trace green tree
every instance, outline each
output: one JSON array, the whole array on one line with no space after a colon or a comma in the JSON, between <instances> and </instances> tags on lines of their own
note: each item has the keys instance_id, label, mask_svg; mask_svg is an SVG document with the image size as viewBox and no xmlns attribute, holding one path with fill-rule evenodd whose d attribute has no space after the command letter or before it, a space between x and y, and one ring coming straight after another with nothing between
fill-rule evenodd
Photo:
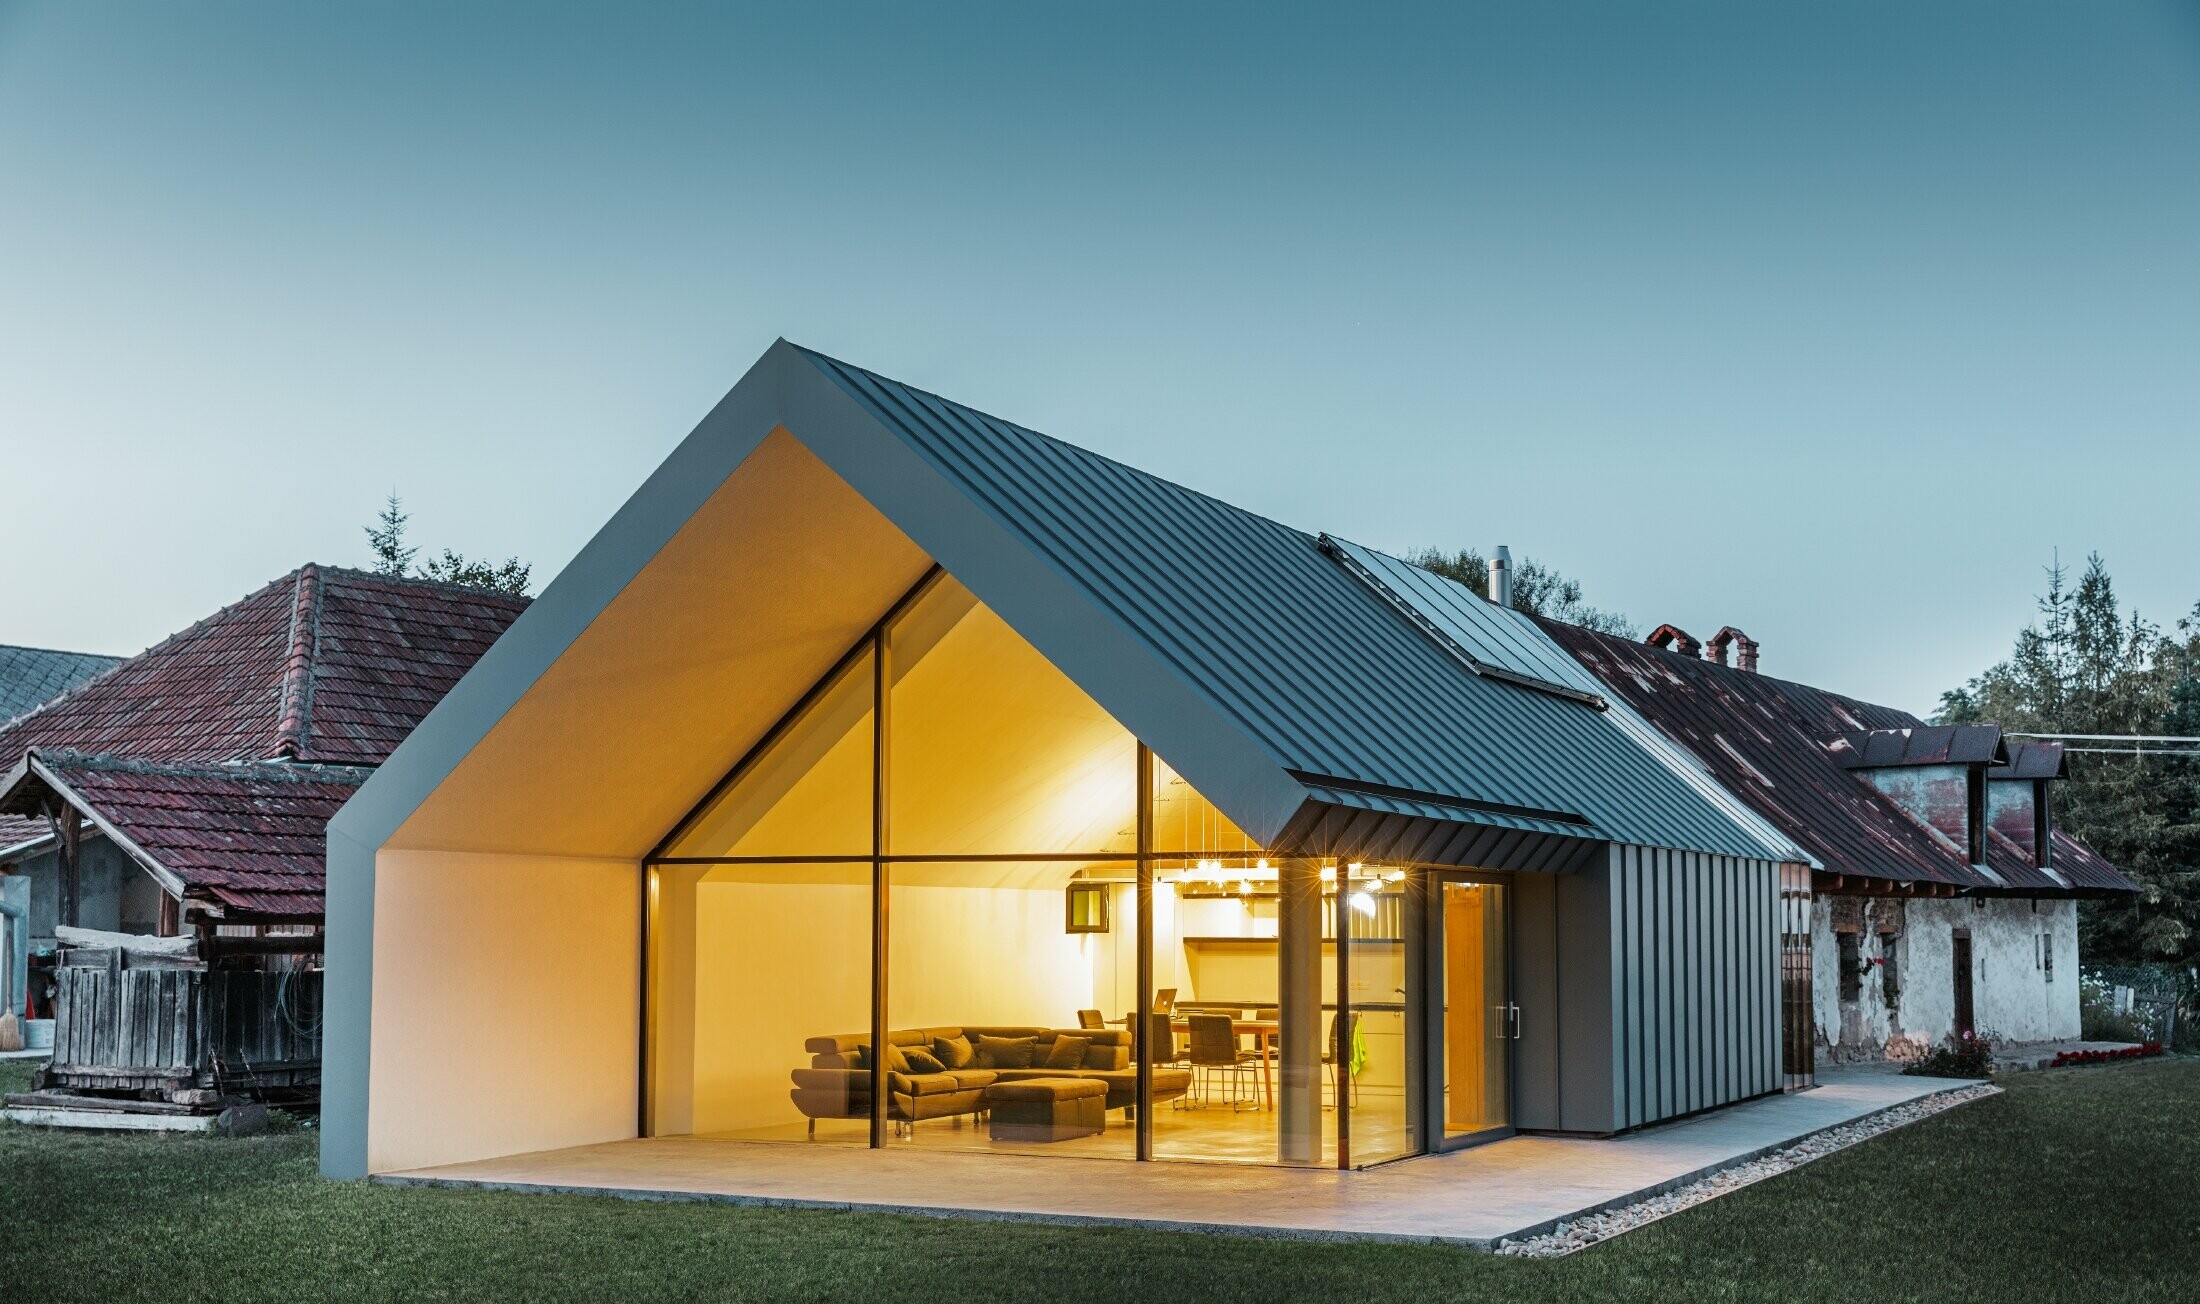
<instances>
[{"instance_id":1,"label":"green tree","mask_svg":"<svg viewBox=\"0 0 2200 1304\"><path fill-rule=\"evenodd\" d=\"M2047 592L2038 599L2036 620L2019 633L2010 657L1943 697L1938 717L1943 724L1991 722L2021 732L2120 735L2200 735L2200 605L2169 634L2119 604L2106 563L2095 553L2073 590L2059 562L2049 567ZM2135 750L2073 750L2069 756L2071 780L2056 793L2056 821L2130 874L2142 889L2135 898L2085 904L2083 941L2090 957L2103 960L2200 962L2200 759Z\"/></svg>"},{"instance_id":2,"label":"green tree","mask_svg":"<svg viewBox=\"0 0 2200 1304\"><path fill-rule=\"evenodd\" d=\"M405 531L410 518L402 509L401 500L393 488L374 526L364 527L375 559L373 569L375 573L399 577L405 575L418 548L405 546Z\"/></svg>"},{"instance_id":3,"label":"green tree","mask_svg":"<svg viewBox=\"0 0 2200 1304\"><path fill-rule=\"evenodd\" d=\"M441 582L477 588L496 590L522 595L527 594L532 564L520 562L515 555L500 563L473 560L446 547L440 557L432 558L420 568L421 575Z\"/></svg>"},{"instance_id":4,"label":"green tree","mask_svg":"<svg viewBox=\"0 0 2200 1304\"><path fill-rule=\"evenodd\" d=\"M501 563L471 559L447 547L414 571L411 562L420 549L406 544L406 531L411 516L403 510L400 496L393 489L375 525L365 528L374 557L373 573L397 577L413 574L438 582L526 596L531 578L531 565L513 556Z\"/></svg>"},{"instance_id":5,"label":"green tree","mask_svg":"<svg viewBox=\"0 0 2200 1304\"><path fill-rule=\"evenodd\" d=\"M1637 630L1623 615L1587 605L1581 583L1534 559L1523 559L1514 567L1513 608L1622 637L1635 637ZM1488 560L1476 550L1447 551L1429 546L1407 555L1406 561L1456 581L1482 594L1488 592Z\"/></svg>"}]
</instances>

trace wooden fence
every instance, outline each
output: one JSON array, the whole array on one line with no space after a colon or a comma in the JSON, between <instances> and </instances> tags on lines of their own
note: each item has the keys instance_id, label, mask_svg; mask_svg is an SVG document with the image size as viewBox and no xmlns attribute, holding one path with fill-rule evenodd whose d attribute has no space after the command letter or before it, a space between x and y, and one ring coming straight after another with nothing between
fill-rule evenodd
<instances>
[{"instance_id":1,"label":"wooden fence","mask_svg":"<svg viewBox=\"0 0 2200 1304\"><path fill-rule=\"evenodd\" d=\"M118 952L77 952L57 972L55 1054L43 1077L52 1084L83 1090L157 1090L177 1101L216 1095L311 1092L319 1084L323 974L317 969L214 969L192 964L131 964Z\"/></svg>"}]
</instances>

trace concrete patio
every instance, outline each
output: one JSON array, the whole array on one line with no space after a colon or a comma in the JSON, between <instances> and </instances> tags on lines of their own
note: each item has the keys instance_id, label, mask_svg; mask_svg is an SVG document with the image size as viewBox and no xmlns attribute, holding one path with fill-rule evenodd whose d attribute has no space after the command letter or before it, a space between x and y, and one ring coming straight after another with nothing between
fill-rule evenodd
<instances>
[{"instance_id":1,"label":"concrete patio","mask_svg":"<svg viewBox=\"0 0 2200 1304\"><path fill-rule=\"evenodd\" d=\"M1611 1140L1521 1136L1453 1154L1421 1157L1355 1173L1248 1165L1126 1162L677 1138L634 1140L379 1175L379 1182L1051 1222L1102 1224L1300 1238L1441 1241L1484 1247L1546 1231L1561 1222L1651 1195L1806 1137L1926 1096L1971 1086L1962 1081L1902 1076L1884 1067L1831 1069L1812 1092L1763 1099Z\"/></svg>"}]
</instances>

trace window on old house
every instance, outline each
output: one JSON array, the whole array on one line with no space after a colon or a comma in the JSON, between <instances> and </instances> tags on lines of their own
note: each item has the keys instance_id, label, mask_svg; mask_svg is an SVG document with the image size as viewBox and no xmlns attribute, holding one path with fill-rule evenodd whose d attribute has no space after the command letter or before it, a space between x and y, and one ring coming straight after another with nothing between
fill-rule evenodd
<instances>
[{"instance_id":1,"label":"window on old house","mask_svg":"<svg viewBox=\"0 0 2200 1304\"><path fill-rule=\"evenodd\" d=\"M1899 935L1894 933L1882 933L1880 937L1882 992L1884 1002L1891 1007L1897 1003L1900 992L1896 948Z\"/></svg>"},{"instance_id":2,"label":"window on old house","mask_svg":"<svg viewBox=\"0 0 2200 1304\"><path fill-rule=\"evenodd\" d=\"M1844 1002L1854 1002L1860 998L1862 975L1860 934L1852 931L1837 933L1838 959L1840 974L1839 999Z\"/></svg>"},{"instance_id":3,"label":"window on old house","mask_svg":"<svg viewBox=\"0 0 2200 1304\"><path fill-rule=\"evenodd\" d=\"M2052 982L2054 978L2054 956L2053 935L2049 933L2042 933L2039 938L2042 968L2045 981Z\"/></svg>"}]
</instances>

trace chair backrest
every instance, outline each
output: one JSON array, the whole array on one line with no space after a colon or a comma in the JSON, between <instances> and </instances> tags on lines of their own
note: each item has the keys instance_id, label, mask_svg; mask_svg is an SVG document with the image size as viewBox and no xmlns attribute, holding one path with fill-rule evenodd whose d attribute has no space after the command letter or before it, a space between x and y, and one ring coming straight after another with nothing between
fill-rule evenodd
<instances>
[{"instance_id":1,"label":"chair backrest","mask_svg":"<svg viewBox=\"0 0 2200 1304\"><path fill-rule=\"evenodd\" d=\"M1261 1021L1277 1021L1280 1017L1280 1008L1270 1007L1257 1008L1255 1018Z\"/></svg>"},{"instance_id":2,"label":"chair backrest","mask_svg":"<svg viewBox=\"0 0 2200 1304\"><path fill-rule=\"evenodd\" d=\"M1153 1060L1156 1064L1173 1063L1178 1059L1172 1017L1169 1013L1156 1012L1148 1014L1148 1032L1153 1048Z\"/></svg>"},{"instance_id":3,"label":"chair backrest","mask_svg":"<svg viewBox=\"0 0 2200 1304\"><path fill-rule=\"evenodd\" d=\"M1155 993L1153 1008L1154 1012L1167 1013L1174 1011L1178 988L1159 988Z\"/></svg>"},{"instance_id":4,"label":"chair backrest","mask_svg":"<svg viewBox=\"0 0 2200 1304\"><path fill-rule=\"evenodd\" d=\"M1106 1026L1103 1014L1099 1010L1087 1009L1078 1011L1079 1028L1084 1029L1100 1029Z\"/></svg>"},{"instance_id":5,"label":"chair backrest","mask_svg":"<svg viewBox=\"0 0 2200 1304\"><path fill-rule=\"evenodd\" d=\"M1237 1042L1232 1019L1228 1015L1195 1013L1188 1016L1191 1062L1200 1065L1234 1065L1237 1060Z\"/></svg>"},{"instance_id":6,"label":"chair backrest","mask_svg":"<svg viewBox=\"0 0 2200 1304\"><path fill-rule=\"evenodd\" d=\"M1339 1053L1338 1016L1334 1013L1329 1017L1328 1052L1331 1057L1336 1057ZM1351 1032L1356 1032L1360 1017L1359 1011L1352 1011L1346 1026Z\"/></svg>"}]
</instances>

